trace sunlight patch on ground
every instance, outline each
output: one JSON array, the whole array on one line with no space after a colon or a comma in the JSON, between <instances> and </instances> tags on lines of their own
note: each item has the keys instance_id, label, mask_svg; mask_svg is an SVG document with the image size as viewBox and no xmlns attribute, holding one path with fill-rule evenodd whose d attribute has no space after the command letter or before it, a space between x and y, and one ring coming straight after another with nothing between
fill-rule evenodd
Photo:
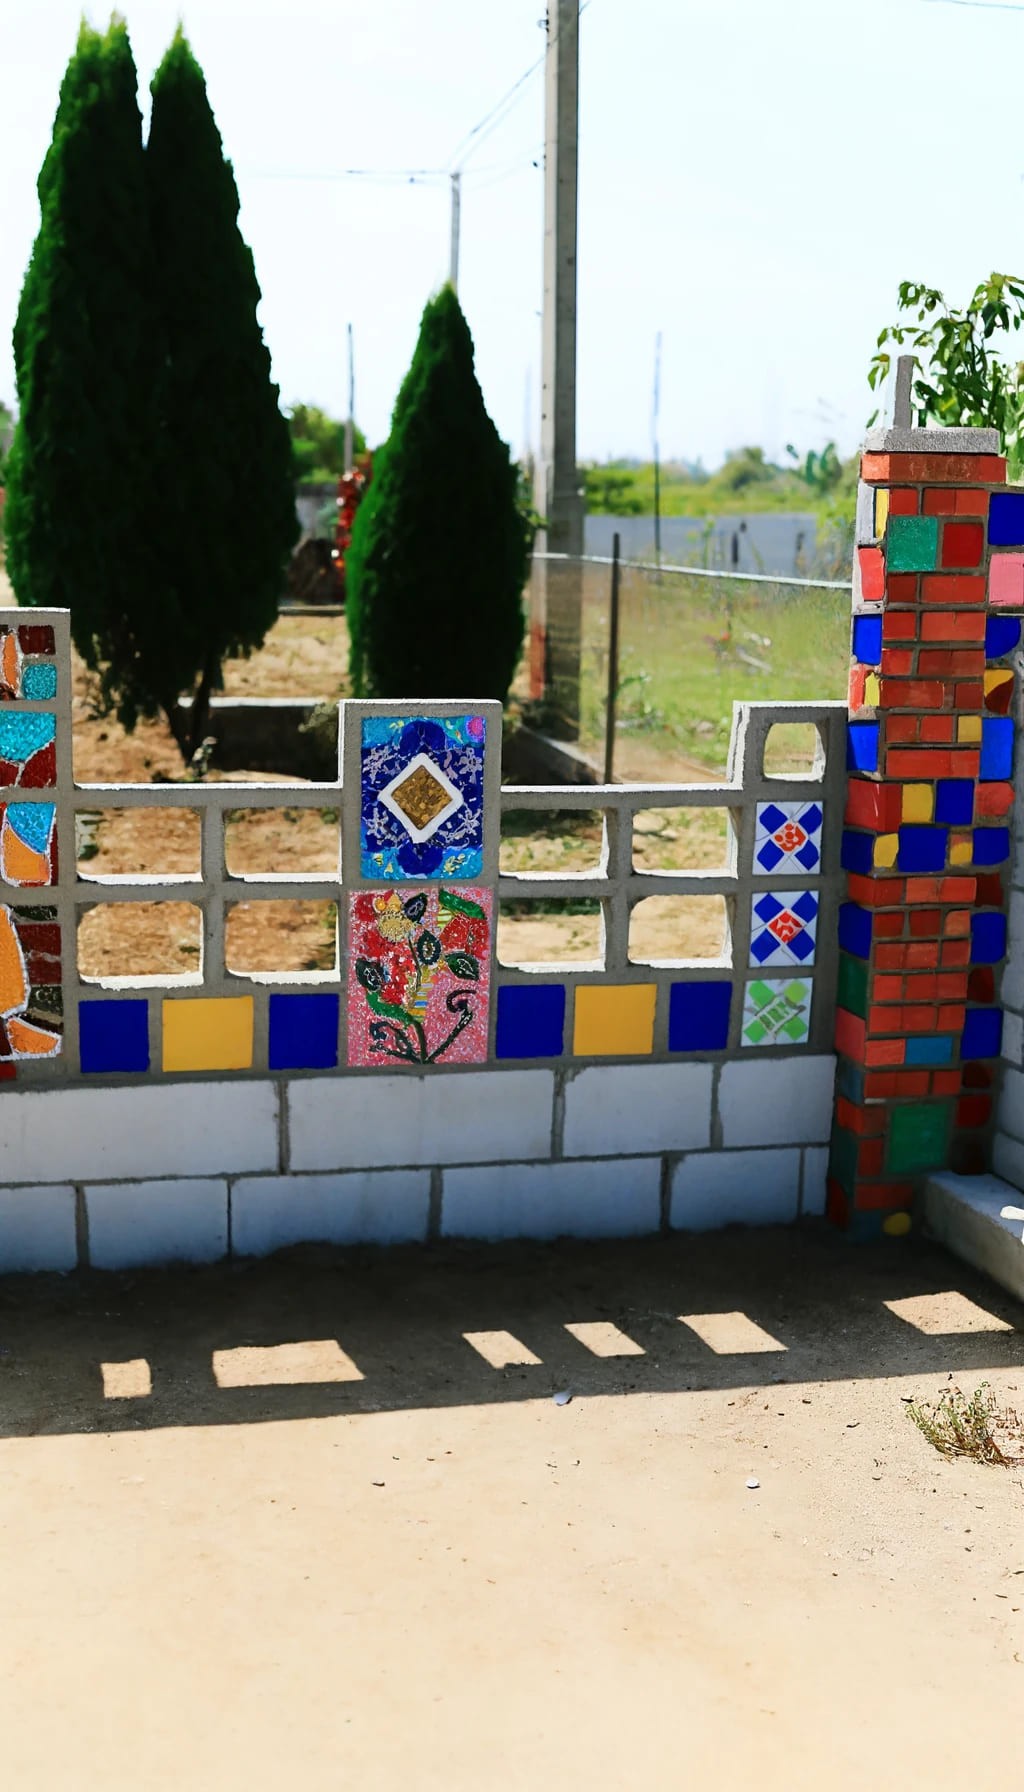
<instances>
[{"instance_id":1,"label":"sunlight patch on ground","mask_svg":"<svg viewBox=\"0 0 1024 1792\"><path fill-rule=\"evenodd\" d=\"M928 1336L1014 1331L1014 1327L981 1307L964 1295L955 1290L884 1301L885 1307L904 1323Z\"/></svg>"},{"instance_id":2,"label":"sunlight patch on ground","mask_svg":"<svg viewBox=\"0 0 1024 1792\"><path fill-rule=\"evenodd\" d=\"M679 1321L690 1329L716 1354L726 1355L777 1352L784 1352L787 1347L741 1312L681 1315Z\"/></svg>"},{"instance_id":3,"label":"sunlight patch on ground","mask_svg":"<svg viewBox=\"0 0 1024 1792\"><path fill-rule=\"evenodd\" d=\"M468 1332L462 1334L465 1341L491 1366L497 1369L518 1365L537 1365L542 1360L512 1334L504 1330Z\"/></svg>"},{"instance_id":4,"label":"sunlight patch on ground","mask_svg":"<svg viewBox=\"0 0 1024 1792\"><path fill-rule=\"evenodd\" d=\"M122 1399L148 1397L152 1391L152 1380L149 1362L144 1358L117 1362L104 1362L100 1364L104 1399Z\"/></svg>"},{"instance_id":5,"label":"sunlight patch on ground","mask_svg":"<svg viewBox=\"0 0 1024 1792\"><path fill-rule=\"evenodd\" d=\"M603 1358L644 1355L643 1348L611 1322L568 1323L564 1329L594 1355Z\"/></svg>"},{"instance_id":6,"label":"sunlight patch on ground","mask_svg":"<svg viewBox=\"0 0 1024 1792\"><path fill-rule=\"evenodd\" d=\"M334 1339L301 1341L271 1346L247 1346L215 1351L212 1358L214 1376L218 1386L224 1388L359 1381L364 1379L361 1371Z\"/></svg>"}]
</instances>

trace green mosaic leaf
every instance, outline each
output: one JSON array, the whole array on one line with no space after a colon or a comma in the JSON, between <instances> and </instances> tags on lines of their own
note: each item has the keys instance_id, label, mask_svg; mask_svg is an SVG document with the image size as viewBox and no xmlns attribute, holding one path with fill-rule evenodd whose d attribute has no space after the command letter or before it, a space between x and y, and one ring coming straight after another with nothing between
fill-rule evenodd
<instances>
[{"instance_id":1,"label":"green mosaic leaf","mask_svg":"<svg viewBox=\"0 0 1024 1792\"><path fill-rule=\"evenodd\" d=\"M445 963L455 976L463 980L478 981L480 976L480 968L478 960L469 953L459 951L450 953L445 956Z\"/></svg>"},{"instance_id":2,"label":"green mosaic leaf","mask_svg":"<svg viewBox=\"0 0 1024 1792\"><path fill-rule=\"evenodd\" d=\"M486 919L485 911L480 905L469 899L465 898L441 887L438 898L439 907L451 912L478 919Z\"/></svg>"}]
</instances>

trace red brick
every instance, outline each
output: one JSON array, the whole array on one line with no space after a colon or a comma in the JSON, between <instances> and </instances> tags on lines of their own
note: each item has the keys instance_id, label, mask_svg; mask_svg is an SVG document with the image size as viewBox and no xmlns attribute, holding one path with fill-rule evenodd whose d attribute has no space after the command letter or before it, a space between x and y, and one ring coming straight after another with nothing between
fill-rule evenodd
<instances>
[{"instance_id":1,"label":"red brick","mask_svg":"<svg viewBox=\"0 0 1024 1792\"><path fill-rule=\"evenodd\" d=\"M934 1006L923 1004L905 1004L902 1011L904 1029L909 1033L921 1034L936 1031L936 1010Z\"/></svg>"},{"instance_id":2,"label":"red brick","mask_svg":"<svg viewBox=\"0 0 1024 1792\"><path fill-rule=\"evenodd\" d=\"M897 1210L911 1207L914 1193L913 1184L885 1182L883 1183L867 1183L856 1188L856 1211L887 1210Z\"/></svg>"},{"instance_id":3,"label":"red brick","mask_svg":"<svg viewBox=\"0 0 1024 1792\"><path fill-rule=\"evenodd\" d=\"M859 1136L877 1136L884 1133L888 1119L886 1108L878 1106L859 1106L840 1096L836 1103L836 1121L838 1125Z\"/></svg>"},{"instance_id":4,"label":"red brick","mask_svg":"<svg viewBox=\"0 0 1024 1792\"><path fill-rule=\"evenodd\" d=\"M846 820L849 825L862 827L878 832L893 832L899 827L901 816L901 793L898 786L878 783L864 778L850 778L847 787Z\"/></svg>"},{"instance_id":5,"label":"red brick","mask_svg":"<svg viewBox=\"0 0 1024 1792\"><path fill-rule=\"evenodd\" d=\"M925 610L920 617L920 638L922 642L951 641L984 642L986 617L982 610L953 610Z\"/></svg>"},{"instance_id":6,"label":"red brick","mask_svg":"<svg viewBox=\"0 0 1024 1792\"><path fill-rule=\"evenodd\" d=\"M917 613L887 610L883 614L883 642L900 641L915 641L917 637Z\"/></svg>"},{"instance_id":7,"label":"red brick","mask_svg":"<svg viewBox=\"0 0 1024 1792\"><path fill-rule=\"evenodd\" d=\"M956 683L954 689L954 706L957 711L981 711L984 706L984 687L980 681L967 681Z\"/></svg>"},{"instance_id":8,"label":"red brick","mask_svg":"<svg viewBox=\"0 0 1024 1792\"><path fill-rule=\"evenodd\" d=\"M924 574L922 581L922 601L929 604L972 605L984 604L986 600L986 581L983 576L940 574Z\"/></svg>"},{"instance_id":9,"label":"red brick","mask_svg":"<svg viewBox=\"0 0 1024 1792\"><path fill-rule=\"evenodd\" d=\"M1004 817L1011 809L1014 797L1013 787L1010 783L998 782L979 782L975 794L975 817Z\"/></svg>"},{"instance_id":10,"label":"red brick","mask_svg":"<svg viewBox=\"0 0 1024 1792\"><path fill-rule=\"evenodd\" d=\"M860 596L866 601L881 601L885 595L885 571L881 548L871 546L857 548L860 577Z\"/></svg>"},{"instance_id":11,"label":"red brick","mask_svg":"<svg viewBox=\"0 0 1024 1792\"><path fill-rule=\"evenodd\" d=\"M880 970L888 971L901 969L903 965L905 948L902 944L896 945L883 944L877 947L875 951L875 965Z\"/></svg>"},{"instance_id":12,"label":"red brick","mask_svg":"<svg viewBox=\"0 0 1024 1792\"><path fill-rule=\"evenodd\" d=\"M871 1100L888 1100L894 1097L918 1097L928 1093L929 1078L926 1070L867 1070L864 1079L865 1097Z\"/></svg>"},{"instance_id":13,"label":"red brick","mask_svg":"<svg viewBox=\"0 0 1024 1792\"><path fill-rule=\"evenodd\" d=\"M956 491L956 509L958 515L964 515L988 517L990 495L987 491L974 488L964 488Z\"/></svg>"},{"instance_id":14,"label":"red brick","mask_svg":"<svg viewBox=\"0 0 1024 1792\"><path fill-rule=\"evenodd\" d=\"M993 1081L993 1073L990 1067L980 1062L974 1062L962 1065L962 1080L964 1089L982 1089L991 1088Z\"/></svg>"},{"instance_id":15,"label":"red brick","mask_svg":"<svg viewBox=\"0 0 1024 1792\"><path fill-rule=\"evenodd\" d=\"M902 1026L902 1008L882 1005L873 1005L868 1009L867 1030L869 1036L887 1035L900 1030ZM902 1062L902 1058L894 1061Z\"/></svg>"},{"instance_id":16,"label":"red brick","mask_svg":"<svg viewBox=\"0 0 1024 1792\"><path fill-rule=\"evenodd\" d=\"M922 512L926 515L952 516L956 514L956 502L958 494L955 488L926 489L922 494Z\"/></svg>"},{"instance_id":17,"label":"red brick","mask_svg":"<svg viewBox=\"0 0 1024 1792\"><path fill-rule=\"evenodd\" d=\"M892 489L889 493L889 514L894 515L918 515L918 492L914 487Z\"/></svg>"},{"instance_id":18,"label":"red brick","mask_svg":"<svg viewBox=\"0 0 1024 1792\"><path fill-rule=\"evenodd\" d=\"M871 452L863 455L861 460L860 477L865 483L876 483L888 481L890 475L891 455Z\"/></svg>"},{"instance_id":19,"label":"red brick","mask_svg":"<svg viewBox=\"0 0 1024 1792\"><path fill-rule=\"evenodd\" d=\"M865 1044L863 1061L867 1067L892 1066L901 1065L904 1061L906 1042L902 1039L883 1039L868 1039Z\"/></svg>"},{"instance_id":20,"label":"red brick","mask_svg":"<svg viewBox=\"0 0 1024 1792\"><path fill-rule=\"evenodd\" d=\"M959 1073L956 1069L933 1071L931 1081L931 1093L937 1096L946 1096L958 1094Z\"/></svg>"},{"instance_id":21,"label":"red brick","mask_svg":"<svg viewBox=\"0 0 1024 1792\"><path fill-rule=\"evenodd\" d=\"M864 1062L866 1030L864 1020L839 1007L836 1011L835 1032L835 1043L837 1051L858 1062Z\"/></svg>"},{"instance_id":22,"label":"red brick","mask_svg":"<svg viewBox=\"0 0 1024 1792\"><path fill-rule=\"evenodd\" d=\"M985 1004L993 1002L995 998L994 977L993 967L987 965L976 967L970 971L965 994L972 1002Z\"/></svg>"},{"instance_id":23,"label":"red brick","mask_svg":"<svg viewBox=\"0 0 1024 1792\"><path fill-rule=\"evenodd\" d=\"M944 879L937 876L918 876L907 879L906 898L908 904L935 902L941 900L941 892ZM911 931L914 932L912 915Z\"/></svg>"},{"instance_id":24,"label":"red brick","mask_svg":"<svg viewBox=\"0 0 1024 1792\"><path fill-rule=\"evenodd\" d=\"M984 550L984 532L979 522L958 521L945 523L942 530L940 561L941 567L976 567L980 564Z\"/></svg>"},{"instance_id":25,"label":"red brick","mask_svg":"<svg viewBox=\"0 0 1024 1792\"><path fill-rule=\"evenodd\" d=\"M899 975L876 975L873 981L872 992L873 1000L878 1003L895 1002L901 1001L903 996L903 978Z\"/></svg>"},{"instance_id":26,"label":"red brick","mask_svg":"<svg viewBox=\"0 0 1024 1792\"><path fill-rule=\"evenodd\" d=\"M973 1094L961 1097L957 1105L956 1114L956 1126L971 1129L987 1125L991 1117L992 1103L990 1095Z\"/></svg>"},{"instance_id":27,"label":"red brick","mask_svg":"<svg viewBox=\"0 0 1024 1792\"><path fill-rule=\"evenodd\" d=\"M937 1026L939 1031L959 1031L963 1027L966 1009L962 1004L951 1004L949 1005L940 1005L937 1015Z\"/></svg>"},{"instance_id":28,"label":"red brick","mask_svg":"<svg viewBox=\"0 0 1024 1792\"><path fill-rule=\"evenodd\" d=\"M913 670L913 650L883 645L880 669L882 676L897 676L910 675Z\"/></svg>"},{"instance_id":29,"label":"red brick","mask_svg":"<svg viewBox=\"0 0 1024 1792\"><path fill-rule=\"evenodd\" d=\"M945 938L965 938L970 935L971 925L971 915L969 910L952 910L945 915L942 925L942 932Z\"/></svg>"},{"instance_id":30,"label":"red brick","mask_svg":"<svg viewBox=\"0 0 1024 1792\"><path fill-rule=\"evenodd\" d=\"M944 902L960 902L975 903L979 879L974 876L948 876L941 881L940 899Z\"/></svg>"},{"instance_id":31,"label":"red brick","mask_svg":"<svg viewBox=\"0 0 1024 1792\"><path fill-rule=\"evenodd\" d=\"M996 873L979 873L975 880L976 890L973 900L980 906L1000 908L1004 905L1004 896L1002 880L1000 874Z\"/></svg>"},{"instance_id":32,"label":"red brick","mask_svg":"<svg viewBox=\"0 0 1024 1792\"><path fill-rule=\"evenodd\" d=\"M926 485L935 484L963 485L1004 483L1006 474L1005 458L986 454L954 454L903 452L867 453L863 456L861 477L868 483L882 480ZM870 465L871 471L863 471Z\"/></svg>"},{"instance_id":33,"label":"red brick","mask_svg":"<svg viewBox=\"0 0 1024 1792\"><path fill-rule=\"evenodd\" d=\"M950 940L942 946L940 958L943 967L962 966L970 964L971 948L970 939L964 940Z\"/></svg>"},{"instance_id":34,"label":"red brick","mask_svg":"<svg viewBox=\"0 0 1024 1792\"><path fill-rule=\"evenodd\" d=\"M894 778L929 779L950 776L953 756L949 751L936 748L905 748L897 747L888 751L886 758L886 772Z\"/></svg>"},{"instance_id":35,"label":"red brick","mask_svg":"<svg viewBox=\"0 0 1024 1792\"><path fill-rule=\"evenodd\" d=\"M960 648L922 648L919 655L918 670L922 676L938 675L943 676L977 676L983 674L985 667L984 649ZM926 619L928 613L923 613L922 620Z\"/></svg>"},{"instance_id":36,"label":"red brick","mask_svg":"<svg viewBox=\"0 0 1024 1792\"><path fill-rule=\"evenodd\" d=\"M954 738L955 718L951 715L927 715L919 722L919 737L922 743L951 744Z\"/></svg>"},{"instance_id":37,"label":"red brick","mask_svg":"<svg viewBox=\"0 0 1024 1792\"><path fill-rule=\"evenodd\" d=\"M848 683L848 707L851 714L861 710L864 706L865 689L866 679L868 675L868 668L859 664L853 664L850 669Z\"/></svg>"},{"instance_id":38,"label":"red brick","mask_svg":"<svg viewBox=\"0 0 1024 1792\"><path fill-rule=\"evenodd\" d=\"M850 1224L850 1207L845 1192L835 1178L828 1178L826 1185L826 1216L830 1224L845 1230Z\"/></svg>"},{"instance_id":39,"label":"red brick","mask_svg":"<svg viewBox=\"0 0 1024 1792\"><path fill-rule=\"evenodd\" d=\"M937 938L942 924L941 910L937 909L920 909L912 911L909 916L909 930L912 938Z\"/></svg>"},{"instance_id":40,"label":"red brick","mask_svg":"<svg viewBox=\"0 0 1024 1792\"><path fill-rule=\"evenodd\" d=\"M888 709L903 708L937 710L942 708L947 698L947 687L942 681L913 679L894 679L883 676L880 687L880 707Z\"/></svg>"},{"instance_id":41,"label":"red brick","mask_svg":"<svg viewBox=\"0 0 1024 1792\"><path fill-rule=\"evenodd\" d=\"M858 1175L875 1176L881 1174L883 1167L885 1142L883 1138L863 1138L858 1147L856 1165Z\"/></svg>"},{"instance_id":42,"label":"red brick","mask_svg":"<svg viewBox=\"0 0 1024 1792\"><path fill-rule=\"evenodd\" d=\"M964 1001L968 993L968 976L966 972L954 972L948 971L940 974L936 980L935 996L941 1001Z\"/></svg>"},{"instance_id":43,"label":"red brick","mask_svg":"<svg viewBox=\"0 0 1024 1792\"><path fill-rule=\"evenodd\" d=\"M910 941L905 948L904 968L908 971L936 969L940 962L941 947L937 941Z\"/></svg>"},{"instance_id":44,"label":"red brick","mask_svg":"<svg viewBox=\"0 0 1024 1792\"><path fill-rule=\"evenodd\" d=\"M870 907L896 907L902 905L905 899L904 880L898 878L882 879L874 879L858 874L850 874L848 881L848 892L852 900Z\"/></svg>"},{"instance_id":45,"label":"red brick","mask_svg":"<svg viewBox=\"0 0 1024 1792\"><path fill-rule=\"evenodd\" d=\"M873 923L873 939L891 939L901 937L904 929L904 916L899 913L882 912L874 914Z\"/></svg>"},{"instance_id":46,"label":"red brick","mask_svg":"<svg viewBox=\"0 0 1024 1792\"><path fill-rule=\"evenodd\" d=\"M883 738L885 744L917 742L918 737L918 719L915 715L906 713L887 711L882 718Z\"/></svg>"},{"instance_id":47,"label":"red brick","mask_svg":"<svg viewBox=\"0 0 1024 1792\"><path fill-rule=\"evenodd\" d=\"M914 573L889 573L886 582L886 601L888 605L903 606L916 605L918 601L918 575Z\"/></svg>"}]
</instances>

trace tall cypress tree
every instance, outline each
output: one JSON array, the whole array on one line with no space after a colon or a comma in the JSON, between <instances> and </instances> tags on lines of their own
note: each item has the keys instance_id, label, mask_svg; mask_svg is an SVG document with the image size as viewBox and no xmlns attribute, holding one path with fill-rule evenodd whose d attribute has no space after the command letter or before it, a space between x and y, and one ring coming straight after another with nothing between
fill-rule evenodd
<instances>
[{"instance_id":1,"label":"tall cypress tree","mask_svg":"<svg viewBox=\"0 0 1024 1792\"><path fill-rule=\"evenodd\" d=\"M350 667L356 693L388 697L506 697L520 653L524 624L522 595L528 554L528 527L518 505L516 469L487 412L475 374L473 340L453 289L449 284L425 306L416 351L395 405L390 436L376 463L373 480L359 508L346 561L346 606L350 635Z\"/></svg>"},{"instance_id":2,"label":"tall cypress tree","mask_svg":"<svg viewBox=\"0 0 1024 1792\"><path fill-rule=\"evenodd\" d=\"M206 733L210 693L221 686L221 658L253 650L276 618L287 559L298 533L290 439L256 312L261 297L251 253L238 228L238 192L209 103L202 73L180 27L152 82L152 117L145 159L150 228L165 359L156 394L160 425L156 451L160 488L159 537L163 574L197 680L188 744L193 751Z\"/></svg>"},{"instance_id":3,"label":"tall cypress tree","mask_svg":"<svg viewBox=\"0 0 1024 1792\"><path fill-rule=\"evenodd\" d=\"M119 693L121 718L131 727L141 704L136 680L124 671L144 659L153 629L150 489L145 450L152 433L151 397L158 363L159 327L152 310L141 127L135 67L124 21L114 18L103 36L84 24L62 84L52 141L38 180L41 220L13 332L20 417L7 466L7 567L20 604L69 606L75 643L90 666L102 669L108 696Z\"/></svg>"}]
</instances>

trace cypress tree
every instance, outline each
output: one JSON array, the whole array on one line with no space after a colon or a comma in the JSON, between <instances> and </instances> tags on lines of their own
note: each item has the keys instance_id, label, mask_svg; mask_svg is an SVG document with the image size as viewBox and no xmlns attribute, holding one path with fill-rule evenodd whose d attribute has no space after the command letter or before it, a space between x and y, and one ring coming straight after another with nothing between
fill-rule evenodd
<instances>
[{"instance_id":1,"label":"cypress tree","mask_svg":"<svg viewBox=\"0 0 1024 1792\"><path fill-rule=\"evenodd\" d=\"M425 306L414 356L395 405L389 439L375 461L373 480L360 506L346 559L347 613L350 635L350 668L356 693L383 697L466 697L506 699L521 649L524 621L522 596L528 553L528 526L517 504L517 471L486 410L475 374L473 340L453 288L448 284Z\"/></svg>"},{"instance_id":2,"label":"cypress tree","mask_svg":"<svg viewBox=\"0 0 1024 1792\"><path fill-rule=\"evenodd\" d=\"M103 36L84 23L61 87L54 132L38 181L41 221L21 297L14 335L19 418L6 472L7 569L20 604L70 607L74 640L90 667L102 669L106 696L120 692L120 715L129 727L144 706L132 668L145 660L152 631L149 474L145 453L152 430L151 396L158 359L158 325L152 311L141 128L135 67L124 21L114 18Z\"/></svg>"},{"instance_id":3,"label":"cypress tree","mask_svg":"<svg viewBox=\"0 0 1024 1792\"><path fill-rule=\"evenodd\" d=\"M298 535L290 438L257 316L260 293L252 257L237 224L240 200L208 100L203 76L180 27L152 82L152 113L145 165L156 290L162 318L165 362L157 385L160 553L171 613L178 616L196 686L187 746L194 751L206 732L210 693L221 686L221 659L257 648L277 614L289 553Z\"/></svg>"}]
</instances>

